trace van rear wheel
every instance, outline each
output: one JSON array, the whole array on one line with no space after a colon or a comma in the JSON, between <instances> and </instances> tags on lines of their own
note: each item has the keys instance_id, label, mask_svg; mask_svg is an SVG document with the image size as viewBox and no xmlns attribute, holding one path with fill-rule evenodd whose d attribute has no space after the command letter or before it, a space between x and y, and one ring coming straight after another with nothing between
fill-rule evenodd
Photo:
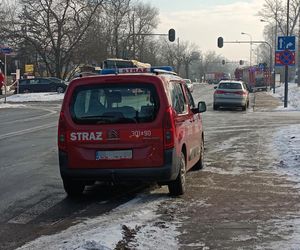
<instances>
[{"instance_id":1,"label":"van rear wheel","mask_svg":"<svg viewBox=\"0 0 300 250\"><path fill-rule=\"evenodd\" d=\"M63 185L66 192L70 197L75 197L79 196L83 193L85 186L85 184L81 181L75 181L71 179L65 178L63 178Z\"/></svg>"},{"instance_id":2,"label":"van rear wheel","mask_svg":"<svg viewBox=\"0 0 300 250\"><path fill-rule=\"evenodd\" d=\"M177 177L174 181L169 182L168 187L170 195L175 196L183 195L185 191L186 174L186 170L185 157L183 153L181 153L180 162L180 170Z\"/></svg>"}]
</instances>

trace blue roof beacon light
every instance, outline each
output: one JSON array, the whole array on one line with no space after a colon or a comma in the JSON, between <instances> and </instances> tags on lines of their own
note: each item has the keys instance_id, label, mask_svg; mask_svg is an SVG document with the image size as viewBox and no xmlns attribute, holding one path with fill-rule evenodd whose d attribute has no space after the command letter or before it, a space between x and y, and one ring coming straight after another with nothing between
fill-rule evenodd
<instances>
[{"instance_id":1,"label":"blue roof beacon light","mask_svg":"<svg viewBox=\"0 0 300 250\"><path fill-rule=\"evenodd\" d=\"M152 66L154 67L146 68L128 68L106 69L102 69L100 74L103 75L116 74L135 73L169 73L176 74L174 71L173 67L169 66Z\"/></svg>"}]
</instances>

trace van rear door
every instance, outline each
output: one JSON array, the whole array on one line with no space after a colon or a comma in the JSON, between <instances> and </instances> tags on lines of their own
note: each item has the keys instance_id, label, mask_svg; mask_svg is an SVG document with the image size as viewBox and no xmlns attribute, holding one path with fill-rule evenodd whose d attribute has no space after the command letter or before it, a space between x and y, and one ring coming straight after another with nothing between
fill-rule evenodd
<instances>
[{"instance_id":1,"label":"van rear door","mask_svg":"<svg viewBox=\"0 0 300 250\"><path fill-rule=\"evenodd\" d=\"M160 109L161 103L156 84L138 81L117 81L113 83L95 83L87 85L78 86L74 89L69 110L71 119L67 123L67 147L69 163L69 168L123 168L158 167L163 165L163 145L162 138L163 136L161 123L158 118L161 114Z\"/></svg>"}]
</instances>

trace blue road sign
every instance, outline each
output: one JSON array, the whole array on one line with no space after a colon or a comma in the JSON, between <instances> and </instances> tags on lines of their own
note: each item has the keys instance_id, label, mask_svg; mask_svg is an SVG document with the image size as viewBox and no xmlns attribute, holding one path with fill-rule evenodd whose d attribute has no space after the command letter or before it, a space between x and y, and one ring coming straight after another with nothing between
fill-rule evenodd
<instances>
[{"instance_id":1,"label":"blue road sign","mask_svg":"<svg viewBox=\"0 0 300 250\"><path fill-rule=\"evenodd\" d=\"M296 43L296 41L295 36L279 36L278 39L278 43L277 50L281 50L280 51L284 50L295 51Z\"/></svg>"},{"instance_id":2,"label":"blue road sign","mask_svg":"<svg viewBox=\"0 0 300 250\"><path fill-rule=\"evenodd\" d=\"M4 47L0 48L1 53L5 54L9 54L13 52L12 48L8 47Z\"/></svg>"}]
</instances>

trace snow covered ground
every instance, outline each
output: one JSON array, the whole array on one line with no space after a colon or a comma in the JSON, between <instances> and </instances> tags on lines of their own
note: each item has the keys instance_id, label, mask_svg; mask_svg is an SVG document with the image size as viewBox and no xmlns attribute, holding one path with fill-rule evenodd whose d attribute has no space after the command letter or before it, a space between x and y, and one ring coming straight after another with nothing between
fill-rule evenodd
<instances>
[{"instance_id":1,"label":"snow covered ground","mask_svg":"<svg viewBox=\"0 0 300 250\"><path fill-rule=\"evenodd\" d=\"M278 110L300 110L300 87L298 87L296 83L289 83L288 86L288 106L287 108L281 107L278 108ZM276 88L275 93L274 95L273 92L267 92L277 98L278 98L283 101L284 101L284 84L280 85L282 86Z\"/></svg>"},{"instance_id":2,"label":"snow covered ground","mask_svg":"<svg viewBox=\"0 0 300 250\"><path fill-rule=\"evenodd\" d=\"M84 222L77 225L73 226L59 234L49 236L45 236L25 245L18 250L25 250L42 249L55 250L59 249L64 250L72 249L85 250L105 250L114 249L119 244L126 244L127 248L123 249L160 249L171 250L178 249L178 243L176 238L179 234L176 227L180 226L180 222L175 220L171 223L163 220L156 212L159 206L170 198L165 195L160 196L142 195L115 209L108 213L93 219L88 219ZM132 241L127 239L132 237Z\"/></svg>"},{"instance_id":3,"label":"snow covered ground","mask_svg":"<svg viewBox=\"0 0 300 250\"><path fill-rule=\"evenodd\" d=\"M59 94L55 92L48 92L46 93L30 93L18 94L12 95L7 97L7 102L12 104L30 102L40 102L57 101L61 100L64 98L64 94ZM0 108L4 106L4 98L3 98L1 99L0 100ZM6 108L13 107L18 107L15 105L10 105L12 106L6 105Z\"/></svg>"},{"instance_id":4,"label":"snow covered ground","mask_svg":"<svg viewBox=\"0 0 300 250\"><path fill-rule=\"evenodd\" d=\"M89 219L58 234L50 236L44 236L33 241L18 249L71 249L86 250L93 249L102 250L113 249L125 239L126 231L134 234L133 241L127 243L129 248L142 249L180 249L177 238L180 234L178 229L182 223L175 218L172 222L164 221L156 212L160 205L165 201L169 199L168 196L151 196L141 196L119 207L108 213L92 219ZM275 131L271 146L274 151L274 155L278 160L279 163L278 170L280 174L296 178L299 183L300 171L300 124L283 127ZM281 107L277 108L283 112L290 112L294 110L300 111L300 88L292 82L289 86L289 108L285 109ZM63 98L63 95L51 94L33 94L12 96L9 101L16 102L23 102L31 100L50 100ZM278 98L283 99L284 87L282 86L276 89L276 94L268 93ZM300 238L300 233L296 230L291 240ZM282 246L286 246L284 242ZM273 249L280 249L276 247Z\"/></svg>"},{"instance_id":5,"label":"snow covered ground","mask_svg":"<svg viewBox=\"0 0 300 250\"><path fill-rule=\"evenodd\" d=\"M280 173L288 176L292 180L299 181L300 175L300 124L298 125L293 125L287 126L277 130L274 135L273 144L272 146L274 155L278 157L277 169ZM300 111L300 87L298 87L296 83L289 83L288 88L289 89L288 96L288 105L287 109L282 106L277 108L277 110L289 112L290 111ZM283 101L284 99L284 83L280 87L276 88L275 94L268 92L272 95L278 98Z\"/></svg>"}]
</instances>

